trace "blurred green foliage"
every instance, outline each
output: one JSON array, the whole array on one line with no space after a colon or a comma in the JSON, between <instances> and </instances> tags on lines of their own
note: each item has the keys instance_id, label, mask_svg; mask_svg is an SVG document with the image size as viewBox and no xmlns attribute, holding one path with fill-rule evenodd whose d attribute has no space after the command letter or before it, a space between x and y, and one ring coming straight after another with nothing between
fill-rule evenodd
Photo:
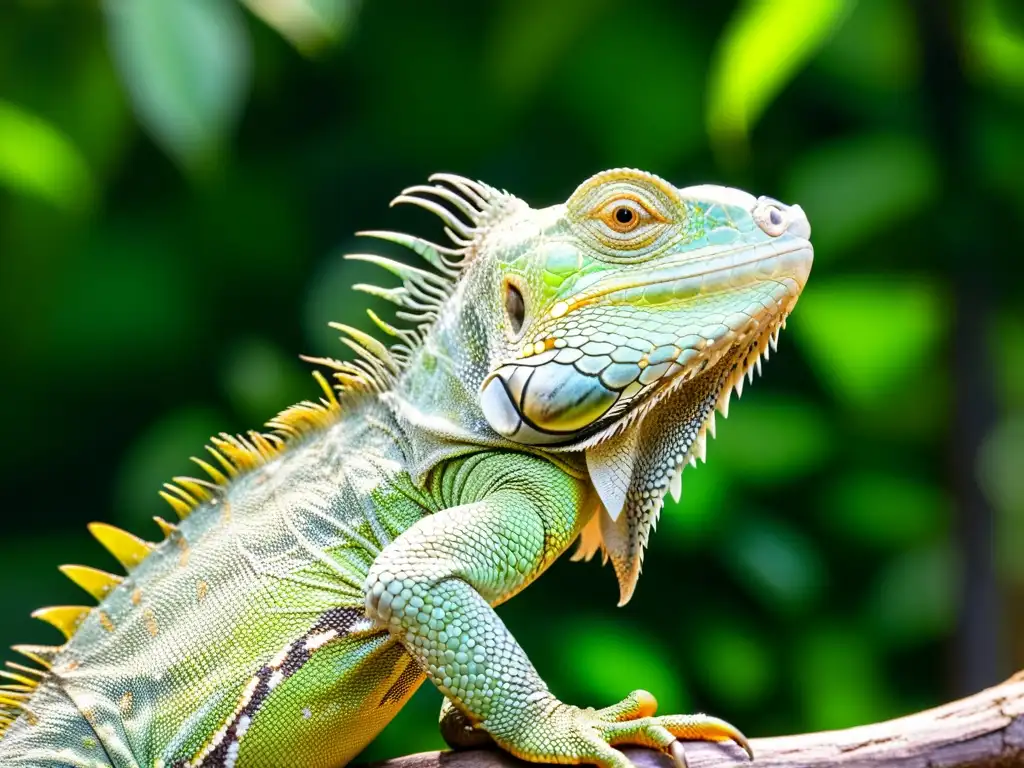
<instances>
[{"instance_id":1,"label":"blurred green foliage","mask_svg":"<svg viewBox=\"0 0 1024 768\"><path fill-rule=\"evenodd\" d=\"M992 669L1005 674L1024 664L1024 305L1018 267L1024 217L1024 16L1012 0L950 3L959 69L933 74L924 3L901 0L810 0L621 4L592 0L427 4L333 0L16 0L0 5L0 325L3 329L2 478L6 502L0 561L6 581L0 643L55 641L52 631L27 619L34 607L81 599L54 567L65 561L113 566L85 534L83 523L104 518L156 537L151 515L167 513L155 493L215 431L245 429L316 390L295 354L338 354L329 319L369 328L349 284L367 279L364 266L340 260L356 229L382 227L431 234L433 224L413 211L386 210L391 195L438 169L478 177L542 205L564 199L580 180L605 167L637 165L684 185L714 180L802 204L814 226L817 266L777 357L709 445L709 464L685 473L682 503L666 507L634 601L618 612L611 571L565 561L500 611L557 695L602 707L638 686L654 690L665 708L710 710L756 735L851 725L932 704L958 690L965 658L992 650ZM965 644L958 623L974 596L963 533L972 526L993 526L998 614L979 630L985 646ZM372 757L439 747L435 724L439 695L427 685L371 749ZM983 382L979 446L958 440L963 386L977 376ZM968 516L956 476L979 482L994 519ZM955 123L966 143L952 154L940 128ZM967 343L986 364L965 368L957 345ZM984 330L966 339L956 332L970 315Z\"/></svg>"}]
</instances>

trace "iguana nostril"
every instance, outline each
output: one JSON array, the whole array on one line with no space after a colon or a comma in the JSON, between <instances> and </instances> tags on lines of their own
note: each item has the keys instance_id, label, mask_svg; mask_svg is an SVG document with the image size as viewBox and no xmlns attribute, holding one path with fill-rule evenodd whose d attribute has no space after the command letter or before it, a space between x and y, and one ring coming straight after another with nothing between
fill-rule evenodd
<instances>
[{"instance_id":1,"label":"iguana nostril","mask_svg":"<svg viewBox=\"0 0 1024 768\"><path fill-rule=\"evenodd\" d=\"M762 199L752 213L754 220L763 232L772 237L777 237L785 233L789 224L789 218L782 205L772 199Z\"/></svg>"}]
</instances>

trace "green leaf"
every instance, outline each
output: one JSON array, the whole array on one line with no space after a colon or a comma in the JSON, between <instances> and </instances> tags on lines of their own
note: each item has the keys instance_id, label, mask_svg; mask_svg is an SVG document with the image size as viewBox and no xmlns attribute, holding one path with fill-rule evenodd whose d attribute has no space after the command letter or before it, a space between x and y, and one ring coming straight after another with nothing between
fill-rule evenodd
<instances>
[{"instance_id":1,"label":"green leaf","mask_svg":"<svg viewBox=\"0 0 1024 768\"><path fill-rule=\"evenodd\" d=\"M587 34L589 26L603 11L609 0L561 0L555 4L547 0L519 0L515 2L498 4L491 26L483 67L491 87L501 94L501 103L523 104L542 85L574 41Z\"/></svg>"},{"instance_id":2,"label":"green leaf","mask_svg":"<svg viewBox=\"0 0 1024 768\"><path fill-rule=\"evenodd\" d=\"M789 333L801 347L818 375L840 401L859 409L879 408L901 387L912 385L945 332L949 316L946 304L938 287L922 279L898 279L888 274L817 281L802 297L791 322Z\"/></svg>"},{"instance_id":3,"label":"green leaf","mask_svg":"<svg viewBox=\"0 0 1024 768\"><path fill-rule=\"evenodd\" d=\"M611 621L594 616L580 616L551 635L557 638L558 674L564 676L563 684L573 686L580 699L601 706L606 706L621 700L633 690L639 688L657 692L660 710L668 712L686 711L688 699L677 674L668 661L674 656L671 651L658 643L654 635L631 631L621 622Z\"/></svg>"},{"instance_id":4,"label":"green leaf","mask_svg":"<svg viewBox=\"0 0 1024 768\"><path fill-rule=\"evenodd\" d=\"M708 687L730 707L750 707L763 700L776 683L777 662L769 657L765 640L759 633L737 624L732 619L705 617L695 628L695 657L701 661L696 670L704 679Z\"/></svg>"},{"instance_id":5,"label":"green leaf","mask_svg":"<svg viewBox=\"0 0 1024 768\"><path fill-rule=\"evenodd\" d=\"M750 591L772 609L795 613L804 611L812 605L820 595L825 584L825 572L824 565L810 540L798 529L785 522L761 516L750 516L733 526L728 537L720 542L720 555Z\"/></svg>"},{"instance_id":6,"label":"green leaf","mask_svg":"<svg viewBox=\"0 0 1024 768\"><path fill-rule=\"evenodd\" d=\"M366 309L371 309L385 321L402 327L403 321L395 318L395 307L384 300L351 290L351 285L361 283L392 287L400 281L374 264L344 260L342 253L360 253L366 250L366 240L350 242L344 249L332 254L320 263L316 272L311 273L303 306L305 338L310 355L325 356L344 356L344 348L338 342L339 333L328 326L332 321L354 326L379 338L382 333L368 317ZM410 258L398 250L381 247L374 251L410 264Z\"/></svg>"},{"instance_id":7,"label":"green leaf","mask_svg":"<svg viewBox=\"0 0 1024 768\"><path fill-rule=\"evenodd\" d=\"M867 615L877 631L891 644L909 644L918 643L946 635L953 625L956 613L958 586L955 575L958 571L953 552L948 543L942 542L936 545L913 549L892 560L879 574L873 586L867 607ZM894 517L900 510L893 508Z\"/></svg>"},{"instance_id":8,"label":"green leaf","mask_svg":"<svg viewBox=\"0 0 1024 768\"><path fill-rule=\"evenodd\" d=\"M850 85L871 96L898 94L915 86L920 70L920 45L917 37L913 12L909 4L890 0L859 0L849 17L836 31L834 36L822 50L814 64L845 85ZM841 87L835 97L844 101L850 98L849 88ZM875 102L867 101L872 106L878 106ZM869 38L872 45L864 45Z\"/></svg>"},{"instance_id":9,"label":"green leaf","mask_svg":"<svg viewBox=\"0 0 1024 768\"><path fill-rule=\"evenodd\" d=\"M9 586L3 605L4 619L0 624L0 647L5 649L16 643L59 643L57 632L42 622L30 617L30 613L41 606L60 604L81 604L85 594L56 569L56 564L64 562L91 562L102 557L101 550L83 526L67 527L41 521L31 535L27 532L0 537L0 557Z\"/></svg>"},{"instance_id":10,"label":"green leaf","mask_svg":"<svg viewBox=\"0 0 1024 768\"><path fill-rule=\"evenodd\" d=\"M669 494L665 498L665 506L658 521L658 534L670 538L677 544L693 547L720 533L720 519L726 512L727 491L732 477L715 460L707 464L700 464L696 467L685 467L682 478L682 496L677 504Z\"/></svg>"},{"instance_id":11,"label":"green leaf","mask_svg":"<svg viewBox=\"0 0 1024 768\"><path fill-rule=\"evenodd\" d=\"M203 329L203 308L194 302L189 270L176 250L171 236L152 237L146 227L154 224L137 219L131 222L110 223L86 236L51 278L48 293L53 306L45 319L51 353L56 364L77 366L79 387L94 383L103 386L111 369L127 364L137 372L159 367L168 359L172 359Z\"/></svg>"},{"instance_id":12,"label":"green leaf","mask_svg":"<svg viewBox=\"0 0 1024 768\"><path fill-rule=\"evenodd\" d=\"M876 547L900 549L941 537L948 527L952 512L950 501L937 486L923 483L899 474L887 472L861 472L851 471L842 475L827 489L825 499L818 505L825 524L845 538Z\"/></svg>"},{"instance_id":13,"label":"green leaf","mask_svg":"<svg viewBox=\"0 0 1024 768\"><path fill-rule=\"evenodd\" d=\"M828 730L848 727L876 721L891 715L888 704L892 699L887 690L880 671L878 655L861 634L851 627L809 627L795 651L795 681L801 701L805 726L810 730Z\"/></svg>"},{"instance_id":14,"label":"green leaf","mask_svg":"<svg viewBox=\"0 0 1024 768\"><path fill-rule=\"evenodd\" d=\"M151 425L135 439L117 470L115 493L116 520L140 532L139 524L149 520L155 514L173 521L175 516L169 506L157 495L163 484L176 475L202 476L202 471L189 460L189 456L202 456L209 437L227 428L228 422L214 410L204 407L185 407L170 413Z\"/></svg>"},{"instance_id":15,"label":"green leaf","mask_svg":"<svg viewBox=\"0 0 1024 768\"><path fill-rule=\"evenodd\" d=\"M977 80L999 86L1006 94L1020 98L1024 89L1024 29L1015 28L1010 17L1009 2L1003 8L998 0L976 0L965 5L965 40L970 55L966 57L970 72Z\"/></svg>"},{"instance_id":16,"label":"green leaf","mask_svg":"<svg viewBox=\"0 0 1024 768\"><path fill-rule=\"evenodd\" d=\"M718 43L709 74L708 130L714 143L724 150L742 146L750 128L771 101L825 42L855 4L855 0L745 0L736 11Z\"/></svg>"},{"instance_id":17,"label":"green leaf","mask_svg":"<svg viewBox=\"0 0 1024 768\"><path fill-rule=\"evenodd\" d=\"M850 252L865 242L884 233L929 205L938 195L939 181L936 161L923 142L914 137L894 134L875 134L836 141L795 156L785 186L787 198L803 205L812 224L816 260L830 259L842 252Z\"/></svg>"},{"instance_id":18,"label":"green leaf","mask_svg":"<svg viewBox=\"0 0 1024 768\"><path fill-rule=\"evenodd\" d=\"M969 134L965 141L971 150L978 174L982 181L995 194L1007 198L1006 204L1018 210L1024 209L1024 186L1019 182L1024 176L1024 154L1018 151L1021 132L1021 121L1012 110L1001 109L990 105L978 108L966 126Z\"/></svg>"},{"instance_id":19,"label":"green leaf","mask_svg":"<svg viewBox=\"0 0 1024 768\"><path fill-rule=\"evenodd\" d=\"M222 372L223 385L231 402L246 421L254 424L263 423L280 410L303 399L315 399L320 396L319 389L296 356L287 355L267 341L257 338L249 338L235 343L225 356Z\"/></svg>"},{"instance_id":20,"label":"green leaf","mask_svg":"<svg viewBox=\"0 0 1024 768\"><path fill-rule=\"evenodd\" d=\"M237 119L249 85L251 63L249 41L242 16L234 0L105 0L104 5L113 57L141 124L168 153L195 173L209 170Z\"/></svg>"},{"instance_id":21,"label":"green leaf","mask_svg":"<svg viewBox=\"0 0 1024 768\"><path fill-rule=\"evenodd\" d=\"M0 100L0 183L16 192L37 198L69 212L81 211L90 207L96 195L95 183L91 171L81 153L59 130L43 119L11 103Z\"/></svg>"},{"instance_id":22,"label":"green leaf","mask_svg":"<svg viewBox=\"0 0 1024 768\"><path fill-rule=\"evenodd\" d=\"M331 45L337 44L351 27L359 4L356 0L242 0L249 9L305 55L312 55Z\"/></svg>"},{"instance_id":23,"label":"green leaf","mask_svg":"<svg viewBox=\"0 0 1024 768\"><path fill-rule=\"evenodd\" d=\"M647 168L671 167L696 150L702 142L701 116L703 59L700 54L701 42L686 28L670 28L653 15L637 14L627 11L628 21L610 15L592 29L560 69L560 102L575 119L575 126L566 127L569 132L587 136L597 144L605 165ZM623 61L643 61L642 75L623 69ZM629 84L622 88L611 86L624 81ZM652 108L656 104L656 117L652 117Z\"/></svg>"},{"instance_id":24,"label":"green leaf","mask_svg":"<svg viewBox=\"0 0 1024 768\"><path fill-rule=\"evenodd\" d=\"M808 402L785 396L758 393L739 401L733 394L729 420L717 419L717 439L708 444L708 462L720 463L738 481L766 484L790 481L815 469L828 459L833 443L826 416Z\"/></svg>"}]
</instances>

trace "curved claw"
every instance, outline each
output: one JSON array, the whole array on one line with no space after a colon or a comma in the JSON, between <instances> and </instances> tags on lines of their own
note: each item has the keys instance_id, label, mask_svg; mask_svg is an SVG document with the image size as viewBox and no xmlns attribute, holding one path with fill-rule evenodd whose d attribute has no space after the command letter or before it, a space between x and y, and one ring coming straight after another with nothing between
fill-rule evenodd
<instances>
[{"instance_id":1,"label":"curved claw","mask_svg":"<svg viewBox=\"0 0 1024 768\"><path fill-rule=\"evenodd\" d=\"M685 749L682 743L678 739L670 743L668 750L672 758L674 763L677 768L688 768L688 764L685 753Z\"/></svg>"},{"instance_id":2,"label":"curved claw","mask_svg":"<svg viewBox=\"0 0 1024 768\"><path fill-rule=\"evenodd\" d=\"M705 715L669 715L669 716L657 718L658 723L665 726L675 737L696 741L734 741L750 760L754 760L754 751L751 747L751 742L733 725L722 720Z\"/></svg>"},{"instance_id":3,"label":"curved claw","mask_svg":"<svg viewBox=\"0 0 1024 768\"><path fill-rule=\"evenodd\" d=\"M658 722L678 738L688 740L713 741L732 741L745 751L750 760L754 759L753 751L747 738L736 727L721 719L701 714L696 715L668 716L657 718Z\"/></svg>"},{"instance_id":4,"label":"curved claw","mask_svg":"<svg viewBox=\"0 0 1024 768\"><path fill-rule=\"evenodd\" d=\"M689 741L733 741L750 759L754 761L754 751L751 747L751 742L733 725L723 720L705 715L668 715L664 717L653 718L654 722L665 728L677 738ZM670 745L673 759L678 761L676 746Z\"/></svg>"}]
</instances>

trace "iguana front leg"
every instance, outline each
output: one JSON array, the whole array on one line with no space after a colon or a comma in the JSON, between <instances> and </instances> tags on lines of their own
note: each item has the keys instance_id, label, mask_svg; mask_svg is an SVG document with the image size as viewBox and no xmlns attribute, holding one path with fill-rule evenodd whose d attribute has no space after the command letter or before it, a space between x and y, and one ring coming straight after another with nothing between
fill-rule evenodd
<instances>
[{"instance_id":1,"label":"iguana front leg","mask_svg":"<svg viewBox=\"0 0 1024 768\"><path fill-rule=\"evenodd\" d=\"M485 730L497 744L518 757L536 762L593 763L610 768L628 768L629 762L612 744L636 744L661 749L684 761L678 739L735 740L746 748L745 738L729 724L702 715L654 717L656 702L649 692L635 691L623 702L602 710L583 709L563 703L551 694L526 655L492 608L524 588L567 548L584 521L579 510L592 507L589 487L541 459L508 455L479 462L459 484L462 503L423 518L386 547L369 570L366 598L367 615L385 625L419 662L439 689L479 728Z\"/></svg>"}]
</instances>

